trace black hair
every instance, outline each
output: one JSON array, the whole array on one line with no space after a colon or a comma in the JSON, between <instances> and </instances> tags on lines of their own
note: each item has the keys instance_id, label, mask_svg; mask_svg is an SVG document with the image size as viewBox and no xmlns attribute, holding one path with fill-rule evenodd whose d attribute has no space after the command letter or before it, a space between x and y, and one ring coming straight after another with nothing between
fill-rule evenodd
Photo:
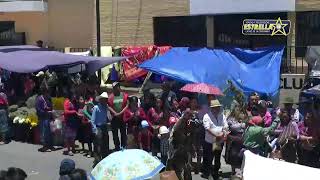
<instances>
[{"instance_id":1,"label":"black hair","mask_svg":"<svg viewBox=\"0 0 320 180\"><path fill-rule=\"evenodd\" d=\"M27 178L27 174L22 169L13 167L10 167L6 173L6 178L4 179L9 180L25 180Z\"/></svg>"},{"instance_id":2,"label":"black hair","mask_svg":"<svg viewBox=\"0 0 320 180\"><path fill-rule=\"evenodd\" d=\"M258 112L259 108L256 106L258 105L254 105L251 110L252 115L254 116L258 116L259 114L259 110Z\"/></svg>"},{"instance_id":3,"label":"black hair","mask_svg":"<svg viewBox=\"0 0 320 180\"><path fill-rule=\"evenodd\" d=\"M69 174L70 180L87 180L88 178L87 179L87 174L85 170L81 169L75 169L75 171L74 169L70 175Z\"/></svg>"},{"instance_id":4,"label":"black hair","mask_svg":"<svg viewBox=\"0 0 320 180\"><path fill-rule=\"evenodd\" d=\"M260 100L258 104L259 111L260 110L269 108L268 107L268 105L266 101L262 100Z\"/></svg>"},{"instance_id":5,"label":"black hair","mask_svg":"<svg viewBox=\"0 0 320 180\"><path fill-rule=\"evenodd\" d=\"M138 103L138 98L135 96L133 96L129 98L129 102L130 104L133 103Z\"/></svg>"}]
</instances>

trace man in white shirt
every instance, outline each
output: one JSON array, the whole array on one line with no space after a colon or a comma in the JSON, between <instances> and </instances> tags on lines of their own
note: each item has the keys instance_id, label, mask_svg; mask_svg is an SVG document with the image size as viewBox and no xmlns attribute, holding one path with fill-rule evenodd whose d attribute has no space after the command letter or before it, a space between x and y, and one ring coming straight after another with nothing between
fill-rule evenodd
<instances>
[{"instance_id":1,"label":"man in white shirt","mask_svg":"<svg viewBox=\"0 0 320 180\"><path fill-rule=\"evenodd\" d=\"M205 129L205 141L203 147L203 173L201 177L207 179L208 179L211 173L214 179L214 180L219 179L219 171L221 164L220 160L222 151L223 144L223 140L224 132L228 129L228 125L225 117L222 110L222 106L218 100L211 100L210 103L210 111L204 115L203 120L203 125ZM215 160L214 164L213 173L212 170L212 163L213 159Z\"/></svg>"}]
</instances>

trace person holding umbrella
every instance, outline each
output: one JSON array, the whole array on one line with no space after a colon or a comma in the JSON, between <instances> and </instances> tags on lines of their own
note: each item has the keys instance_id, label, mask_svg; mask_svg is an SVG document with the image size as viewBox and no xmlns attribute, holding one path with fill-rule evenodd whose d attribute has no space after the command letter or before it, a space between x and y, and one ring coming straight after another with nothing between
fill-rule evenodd
<instances>
[{"instance_id":1,"label":"person holding umbrella","mask_svg":"<svg viewBox=\"0 0 320 180\"><path fill-rule=\"evenodd\" d=\"M105 157L109 154L109 138L107 124L109 122L108 115L108 104L107 106L108 99L108 95L105 91L97 98L99 100L98 104L94 106L92 113L91 120L92 129L95 136L94 140L95 160L94 164L96 164Z\"/></svg>"}]
</instances>

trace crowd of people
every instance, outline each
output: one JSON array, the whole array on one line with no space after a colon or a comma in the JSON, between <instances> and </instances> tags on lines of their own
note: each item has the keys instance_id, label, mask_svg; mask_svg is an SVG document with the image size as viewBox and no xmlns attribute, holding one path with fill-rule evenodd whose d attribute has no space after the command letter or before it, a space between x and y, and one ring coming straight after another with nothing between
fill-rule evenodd
<instances>
[{"instance_id":1,"label":"crowd of people","mask_svg":"<svg viewBox=\"0 0 320 180\"><path fill-rule=\"evenodd\" d=\"M261 99L257 93L253 93L249 98L247 104L236 98L227 112L216 96L212 95L204 95L193 93L182 95L174 91L169 81L162 84L163 93L158 96L145 89L142 97L129 96L126 92L122 91L118 82L112 84L113 89L111 93L103 92L89 93L83 90L77 91L63 91L65 96L63 117L64 127L64 155L72 156L77 152L75 144L77 139L82 145L82 151L88 157L94 157L94 165L114 151L124 149L139 148L151 153L154 157L160 155L161 162L166 166L166 170L174 170L179 179L192 179L191 173L193 170L197 174L202 172L202 177L208 179L211 174L214 179L219 179L222 153L225 145L225 161L232 166L233 173L240 176L238 169L242 166L243 151L248 150L265 157L277 157L285 161L320 168L319 142L320 134L319 115L319 105L313 102L299 102L299 108L293 108L294 103L292 99L286 99L283 108L273 107L271 103L265 99ZM40 92L36 100L36 108L38 117L40 121L41 138L43 147L38 151L47 152L55 150L50 123L53 119L53 110L50 92L47 86L39 86ZM0 129L2 139L6 142L5 133L6 110L8 103L5 93L0 93ZM109 133L111 129L115 149L111 150L109 146ZM194 157L197 163L191 162ZM80 170L74 173L81 174Z\"/></svg>"}]
</instances>

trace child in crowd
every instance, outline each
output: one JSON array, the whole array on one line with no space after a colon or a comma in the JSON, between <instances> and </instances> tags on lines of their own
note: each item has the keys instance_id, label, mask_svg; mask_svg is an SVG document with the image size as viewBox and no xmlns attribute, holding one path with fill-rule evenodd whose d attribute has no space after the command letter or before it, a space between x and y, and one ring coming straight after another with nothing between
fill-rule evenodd
<instances>
[{"instance_id":1,"label":"child in crowd","mask_svg":"<svg viewBox=\"0 0 320 180\"><path fill-rule=\"evenodd\" d=\"M170 133L167 127L165 126L161 126L159 130L159 134L158 136L160 139L160 147L161 157L161 161L165 166L168 158L169 144L169 139Z\"/></svg>"},{"instance_id":2,"label":"child in crowd","mask_svg":"<svg viewBox=\"0 0 320 180\"><path fill-rule=\"evenodd\" d=\"M158 98L155 103L155 107L151 107L148 111L147 114L147 118L148 118L150 123L153 125L158 125L160 122L160 120L163 116L163 112L162 108L163 104L161 100L161 99Z\"/></svg>"},{"instance_id":3,"label":"child in crowd","mask_svg":"<svg viewBox=\"0 0 320 180\"><path fill-rule=\"evenodd\" d=\"M152 137L153 135L149 129L149 125L147 121L145 120L144 119L141 123L141 128L143 129L139 132L138 136L138 140L140 149L142 149L148 152L150 152L151 148L151 143Z\"/></svg>"},{"instance_id":4,"label":"child in crowd","mask_svg":"<svg viewBox=\"0 0 320 180\"><path fill-rule=\"evenodd\" d=\"M174 117L170 117L168 122L169 126L169 131L171 132L172 131L174 126L178 120L178 118Z\"/></svg>"},{"instance_id":5,"label":"child in crowd","mask_svg":"<svg viewBox=\"0 0 320 180\"><path fill-rule=\"evenodd\" d=\"M91 101L84 102L84 100L81 96L79 99L80 108L78 113L82 115L81 120L81 124L79 130L79 139L82 145L82 153L86 153L84 155L88 157L88 158L92 157L93 153L92 145L93 141L93 134L91 125L90 121L92 114L92 112L94 105ZM88 152L86 152L85 148L85 144L88 144Z\"/></svg>"},{"instance_id":6,"label":"child in crowd","mask_svg":"<svg viewBox=\"0 0 320 180\"><path fill-rule=\"evenodd\" d=\"M182 114L182 112L180 112L179 107L179 102L177 100L173 100L173 104L171 109L170 116L177 117L175 118L180 118Z\"/></svg>"}]
</instances>

